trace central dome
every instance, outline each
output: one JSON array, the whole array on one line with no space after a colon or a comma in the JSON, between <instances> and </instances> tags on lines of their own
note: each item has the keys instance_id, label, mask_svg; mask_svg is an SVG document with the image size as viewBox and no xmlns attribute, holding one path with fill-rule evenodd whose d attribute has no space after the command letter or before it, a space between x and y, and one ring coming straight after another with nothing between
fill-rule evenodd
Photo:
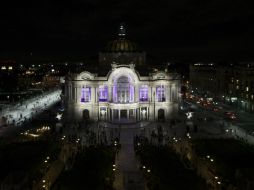
<instances>
[{"instance_id":1,"label":"central dome","mask_svg":"<svg viewBox=\"0 0 254 190\"><path fill-rule=\"evenodd\" d=\"M124 25L122 23L118 29L118 36L108 43L107 44L104 50L104 51L99 53L99 64L102 65L110 66L112 63L120 65L127 65L129 64L142 65L144 64L146 59L146 55L144 51L141 51L137 45L131 41L127 39L126 38L126 31Z\"/></svg>"},{"instance_id":2,"label":"central dome","mask_svg":"<svg viewBox=\"0 0 254 190\"><path fill-rule=\"evenodd\" d=\"M117 39L112 41L108 43L107 48L106 46L106 51L109 52L136 52L137 50L137 45L134 43L124 38L119 38Z\"/></svg>"},{"instance_id":3,"label":"central dome","mask_svg":"<svg viewBox=\"0 0 254 190\"><path fill-rule=\"evenodd\" d=\"M138 51L137 46L136 44L130 41L125 38L126 34L126 30L123 23L122 23L119 28L118 34L118 38L112 41L111 41L107 44L106 51L109 52L134 52Z\"/></svg>"}]
</instances>

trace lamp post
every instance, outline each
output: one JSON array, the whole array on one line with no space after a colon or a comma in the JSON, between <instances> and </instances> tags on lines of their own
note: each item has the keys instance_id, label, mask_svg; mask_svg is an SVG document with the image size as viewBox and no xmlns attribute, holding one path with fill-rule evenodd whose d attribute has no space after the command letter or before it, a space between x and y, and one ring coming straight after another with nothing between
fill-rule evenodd
<instances>
[{"instance_id":1,"label":"lamp post","mask_svg":"<svg viewBox=\"0 0 254 190\"><path fill-rule=\"evenodd\" d=\"M155 121L155 92L153 92L153 94L154 100L153 98L154 102L154 123Z\"/></svg>"},{"instance_id":2,"label":"lamp post","mask_svg":"<svg viewBox=\"0 0 254 190\"><path fill-rule=\"evenodd\" d=\"M97 139L99 143L99 116L100 112L99 103L99 93L97 90L97 96L98 110L98 115L97 128Z\"/></svg>"},{"instance_id":3,"label":"lamp post","mask_svg":"<svg viewBox=\"0 0 254 190\"><path fill-rule=\"evenodd\" d=\"M97 90L97 96L98 110L98 123L99 121L99 116L100 112L99 105L99 92Z\"/></svg>"}]
</instances>

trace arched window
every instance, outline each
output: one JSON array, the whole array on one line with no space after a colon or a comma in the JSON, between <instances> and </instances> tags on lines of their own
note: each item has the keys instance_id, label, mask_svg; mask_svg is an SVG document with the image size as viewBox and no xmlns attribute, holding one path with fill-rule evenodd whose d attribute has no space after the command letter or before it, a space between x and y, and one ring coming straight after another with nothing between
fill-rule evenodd
<instances>
[{"instance_id":1,"label":"arched window","mask_svg":"<svg viewBox=\"0 0 254 190\"><path fill-rule=\"evenodd\" d=\"M114 102L125 103L133 102L134 100L134 86L129 82L129 78L125 76L121 76L115 83L113 88L113 92Z\"/></svg>"},{"instance_id":2,"label":"arched window","mask_svg":"<svg viewBox=\"0 0 254 190\"><path fill-rule=\"evenodd\" d=\"M161 86L157 86L156 89L157 101L160 102L165 102L166 101L165 94L165 86L163 85L159 85Z\"/></svg>"},{"instance_id":3,"label":"arched window","mask_svg":"<svg viewBox=\"0 0 254 190\"><path fill-rule=\"evenodd\" d=\"M81 102L90 102L91 100L91 87L82 87L81 92Z\"/></svg>"},{"instance_id":4,"label":"arched window","mask_svg":"<svg viewBox=\"0 0 254 190\"><path fill-rule=\"evenodd\" d=\"M106 102L108 98L108 87L106 86L99 86L99 101L102 102Z\"/></svg>"},{"instance_id":5,"label":"arched window","mask_svg":"<svg viewBox=\"0 0 254 190\"><path fill-rule=\"evenodd\" d=\"M139 97L140 101L148 101L148 86L146 85L142 85L139 90Z\"/></svg>"}]
</instances>

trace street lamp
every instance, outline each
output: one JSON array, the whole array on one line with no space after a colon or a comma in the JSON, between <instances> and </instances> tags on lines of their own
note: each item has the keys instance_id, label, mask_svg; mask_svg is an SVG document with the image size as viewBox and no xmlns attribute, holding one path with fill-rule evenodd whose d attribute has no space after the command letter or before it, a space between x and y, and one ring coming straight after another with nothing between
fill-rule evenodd
<instances>
[{"instance_id":1,"label":"street lamp","mask_svg":"<svg viewBox=\"0 0 254 190\"><path fill-rule=\"evenodd\" d=\"M154 123L155 121L155 90L153 93L154 106Z\"/></svg>"}]
</instances>

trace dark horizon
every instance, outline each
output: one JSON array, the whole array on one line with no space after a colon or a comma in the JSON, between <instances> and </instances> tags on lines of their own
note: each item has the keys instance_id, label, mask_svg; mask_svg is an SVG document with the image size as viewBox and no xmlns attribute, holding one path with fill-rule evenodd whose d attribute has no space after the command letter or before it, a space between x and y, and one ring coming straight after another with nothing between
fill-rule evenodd
<instances>
[{"instance_id":1,"label":"dark horizon","mask_svg":"<svg viewBox=\"0 0 254 190\"><path fill-rule=\"evenodd\" d=\"M0 59L26 59L31 52L36 59L75 59L90 59L98 56L98 52L103 50L107 43L116 37L118 27L121 22L125 22L127 30L127 38L132 41L137 43L141 49L147 52L147 55L159 61L164 60L178 60L201 61L205 60L216 61L251 61L254 57L254 52L252 46L254 39L253 35L254 29L252 23L254 16L252 9L248 1L244 3L239 0L232 2L229 0L224 1L212 0L204 2L200 0L185 0L169 2L159 1L141 1L137 2L133 0L126 2L106 1L77 0L69 3L44 1L40 3L30 2L24 2L16 4L10 2L0 8L2 28L0 39L2 45L2 49L0 55Z\"/></svg>"}]
</instances>

